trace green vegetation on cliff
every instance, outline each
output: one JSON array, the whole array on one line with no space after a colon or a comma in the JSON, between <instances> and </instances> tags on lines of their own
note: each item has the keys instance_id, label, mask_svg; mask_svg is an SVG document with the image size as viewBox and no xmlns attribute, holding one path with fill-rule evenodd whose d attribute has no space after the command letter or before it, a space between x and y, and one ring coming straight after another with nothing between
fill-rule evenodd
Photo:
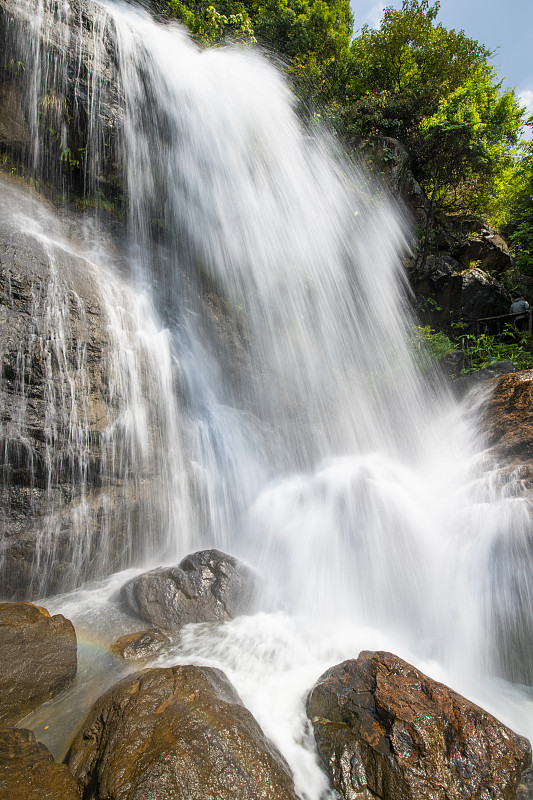
<instances>
[{"instance_id":1,"label":"green vegetation on cliff","mask_svg":"<svg viewBox=\"0 0 533 800\"><path fill-rule=\"evenodd\" d=\"M376 134L398 138L409 149L414 175L430 196L436 188L437 201L442 208L485 212L493 192L493 182L512 162L521 127L522 111L513 90L503 90L490 63L491 53L481 44L460 32L449 30L436 21L440 4L429 5L428 0L404 0L401 10L385 9L380 28L374 30L365 26L352 43L350 77L347 87L346 103L339 110L339 131L365 136Z\"/></svg>"},{"instance_id":2,"label":"green vegetation on cliff","mask_svg":"<svg viewBox=\"0 0 533 800\"><path fill-rule=\"evenodd\" d=\"M501 227L508 240L516 259L516 264L519 271L533 276L533 142L523 143L520 154L505 186L505 198L507 202L501 204Z\"/></svg>"}]
</instances>

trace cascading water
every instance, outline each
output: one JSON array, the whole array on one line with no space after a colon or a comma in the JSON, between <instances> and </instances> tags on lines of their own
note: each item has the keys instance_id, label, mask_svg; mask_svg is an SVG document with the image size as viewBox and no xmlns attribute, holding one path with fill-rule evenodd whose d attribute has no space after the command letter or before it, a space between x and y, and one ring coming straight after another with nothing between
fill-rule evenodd
<instances>
[{"instance_id":1,"label":"cascading water","mask_svg":"<svg viewBox=\"0 0 533 800\"><path fill-rule=\"evenodd\" d=\"M31 521L23 537L34 541L35 552L28 587L34 596L78 585L82 579L107 575L111 568L168 556L176 551L169 543L177 527L183 534L182 548L193 546L193 526L187 521L189 484L178 422L183 413L173 390L173 356L167 331L161 329L147 296L128 287L109 263L111 252L106 253L107 270L102 267L102 253L67 237L64 226L34 198L29 198L18 188L3 182L1 203L3 243L13 259L9 263L11 317L4 324L14 326L13 337L6 336L0 357L4 379L2 386L4 461L4 513L20 505L19 487L26 477L36 519ZM3 593L13 594L13 576L2 574ZM21 265L35 260L45 272L21 272ZM30 317L27 328L13 321L17 314Z\"/></svg>"},{"instance_id":2,"label":"cascading water","mask_svg":"<svg viewBox=\"0 0 533 800\"><path fill-rule=\"evenodd\" d=\"M100 428L98 482L85 479L83 457L88 428L76 405L86 389L83 351L75 371L65 365L60 386L50 378L50 415L64 414L72 468L81 473L78 532L89 553L93 536L111 545L118 529L128 555L121 563L142 566L158 558L174 559L202 546L215 546L248 559L269 579L271 604L257 617L238 619L217 628L190 625L164 663L199 660L221 666L292 765L302 798L325 797L325 784L311 751L303 719L302 696L324 668L363 649L390 649L478 700L522 733L531 734L531 700L488 675L505 671L515 677L529 673L527 667L513 671L516 659L527 662L533 605L531 583L521 562L529 559L530 505L482 451L471 424L443 389L428 392L409 353L410 323L399 261L405 242L400 214L373 185L348 166L324 133L303 130L293 110L291 96L278 72L255 52L228 48L200 52L177 26L156 23L142 10L110 3L84 5L84 19L93 20L93 49L76 38L84 87L96 112L113 81L96 76L102 51L116 81L115 120L121 131L116 153L127 183L128 229L121 267L102 243L80 250L45 223L33 235L46 238L51 260L58 249L79 254L99 287L112 352L107 393L117 413ZM44 601L51 611L61 610L91 637L115 638L133 624L121 616L112 593L126 576L116 575L96 586ZM101 114L86 125L84 183L90 193L102 186L106 146ZM23 97L35 109L52 91L57 72L46 68L33 38L24 51L38 73ZM119 523L113 508L117 485L130 481L145 494L139 510ZM48 349L61 364L61 298L50 304ZM80 547L79 576L104 577L115 562L105 551L95 570L88 570ZM33 169L38 169L46 142L35 110ZM33 727L59 753L65 743L36 716ZM86 510L96 482L105 495L97 523ZM92 664L99 693L110 663L105 658ZM59 720L68 718L73 701L52 703ZM52 526L41 549L54 557ZM65 129L61 151L75 157ZM47 485L58 481L52 464ZM496 644L503 637L509 656ZM16 423L23 429L23 407Z\"/></svg>"}]
</instances>

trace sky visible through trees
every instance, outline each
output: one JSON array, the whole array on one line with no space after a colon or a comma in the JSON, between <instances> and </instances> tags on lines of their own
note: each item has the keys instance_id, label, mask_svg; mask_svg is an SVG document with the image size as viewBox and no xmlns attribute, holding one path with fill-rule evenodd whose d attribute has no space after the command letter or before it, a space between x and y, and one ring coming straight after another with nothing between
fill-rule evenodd
<instances>
[{"instance_id":1,"label":"sky visible through trees","mask_svg":"<svg viewBox=\"0 0 533 800\"><path fill-rule=\"evenodd\" d=\"M447 28L462 29L470 37L475 39L494 52L493 61L505 85L516 89L524 105L528 107L528 115L533 114L533 0L508 0L504 3L499 0L441 0L440 10L437 19ZM356 33L365 23L374 28L378 26L385 6L401 9L402 0L351 0L351 6L354 16ZM532 138L529 131L526 138Z\"/></svg>"}]
</instances>

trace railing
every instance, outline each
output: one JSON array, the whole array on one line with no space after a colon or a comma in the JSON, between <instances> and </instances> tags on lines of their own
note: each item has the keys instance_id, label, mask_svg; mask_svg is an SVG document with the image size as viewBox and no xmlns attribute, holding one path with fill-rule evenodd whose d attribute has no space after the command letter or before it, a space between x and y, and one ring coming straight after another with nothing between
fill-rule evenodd
<instances>
[{"instance_id":1,"label":"railing","mask_svg":"<svg viewBox=\"0 0 533 800\"><path fill-rule=\"evenodd\" d=\"M532 335L532 310L530 310L514 313L512 313L477 319L475 322L475 330L478 337L483 331L481 329L481 323L487 323L492 322L498 330L498 333L501 333L502 323L515 321L518 317L523 318L526 313L527 315L527 330L530 336ZM489 327L485 324L485 331Z\"/></svg>"}]
</instances>

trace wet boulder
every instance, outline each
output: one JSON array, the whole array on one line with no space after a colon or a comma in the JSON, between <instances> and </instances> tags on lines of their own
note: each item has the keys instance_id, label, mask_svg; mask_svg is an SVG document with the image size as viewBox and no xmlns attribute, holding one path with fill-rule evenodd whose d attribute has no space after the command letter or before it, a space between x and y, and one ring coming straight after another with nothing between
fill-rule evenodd
<instances>
[{"instance_id":1,"label":"wet boulder","mask_svg":"<svg viewBox=\"0 0 533 800\"><path fill-rule=\"evenodd\" d=\"M488 798L515 800L522 773L531 763L531 749L528 741L517 735L489 714L442 684L431 679L403 660L390 653L364 651L357 658L333 667L323 674L310 692L307 703L307 713L312 722L319 751L330 775L334 788L347 800L372 797L387 800L461 800Z\"/></svg>"},{"instance_id":2,"label":"wet boulder","mask_svg":"<svg viewBox=\"0 0 533 800\"><path fill-rule=\"evenodd\" d=\"M517 792L517 800L533 800L533 768L527 768L522 774L520 783Z\"/></svg>"},{"instance_id":3,"label":"wet boulder","mask_svg":"<svg viewBox=\"0 0 533 800\"><path fill-rule=\"evenodd\" d=\"M465 394L475 387L483 386L488 381L494 378L498 378L504 375L517 372L516 366L510 361L499 361L483 368L467 374L461 375L455 379L453 387L457 395L461 396Z\"/></svg>"},{"instance_id":4,"label":"wet boulder","mask_svg":"<svg viewBox=\"0 0 533 800\"><path fill-rule=\"evenodd\" d=\"M67 766L55 763L51 754L44 745L36 741L32 731L23 729L0 728L0 797L6 800L82 800L76 782Z\"/></svg>"},{"instance_id":5,"label":"wet boulder","mask_svg":"<svg viewBox=\"0 0 533 800\"><path fill-rule=\"evenodd\" d=\"M533 474L533 370L526 370L505 375L495 382L482 419L482 428L488 445L493 448L494 454L502 461L525 465Z\"/></svg>"},{"instance_id":6,"label":"wet boulder","mask_svg":"<svg viewBox=\"0 0 533 800\"><path fill-rule=\"evenodd\" d=\"M126 635L113 642L110 648L111 654L127 660L137 660L149 658L154 656L172 641L161 631L157 629L152 629Z\"/></svg>"},{"instance_id":7,"label":"wet boulder","mask_svg":"<svg viewBox=\"0 0 533 800\"><path fill-rule=\"evenodd\" d=\"M47 700L57 695L71 684L76 674L77 666L77 646L76 635L71 622L61 615L52 616L44 609L28 603L0 603L0 720L5 725L14 724Z\"/></svg>"},{"instance_id":8,"label":"wet boulder","mask_svg":"<svg viewBox=\"0 0 533 800\"><path fill-rule=\"evenodd\" d=\"M167 630L178 630L188 623L211 622L222 622L252 611L258 578L251 568L235 558L213 549L196 552L187 556L176 567L161 567L141 574L124 585L121 591L122 598L135 614L154 625Z\"/></svg>"},{"instance_id":9,"label":"wet boulder","mask_svg":"<svg viewBox=\"0 0 533 800\"><path fill-rule=\"evenodd\" d=\"M68 758L68 764L86 798L106 798L110 800L203 800L210 798L221 800L296 800L292 777L285 761L275 747L264 735L254 717L245 709L233 687L222 672L212 668L187 665L161 669L150 669L129 676L101 697L94 705L73 743Z\"/></svg>"}]
</instances>

